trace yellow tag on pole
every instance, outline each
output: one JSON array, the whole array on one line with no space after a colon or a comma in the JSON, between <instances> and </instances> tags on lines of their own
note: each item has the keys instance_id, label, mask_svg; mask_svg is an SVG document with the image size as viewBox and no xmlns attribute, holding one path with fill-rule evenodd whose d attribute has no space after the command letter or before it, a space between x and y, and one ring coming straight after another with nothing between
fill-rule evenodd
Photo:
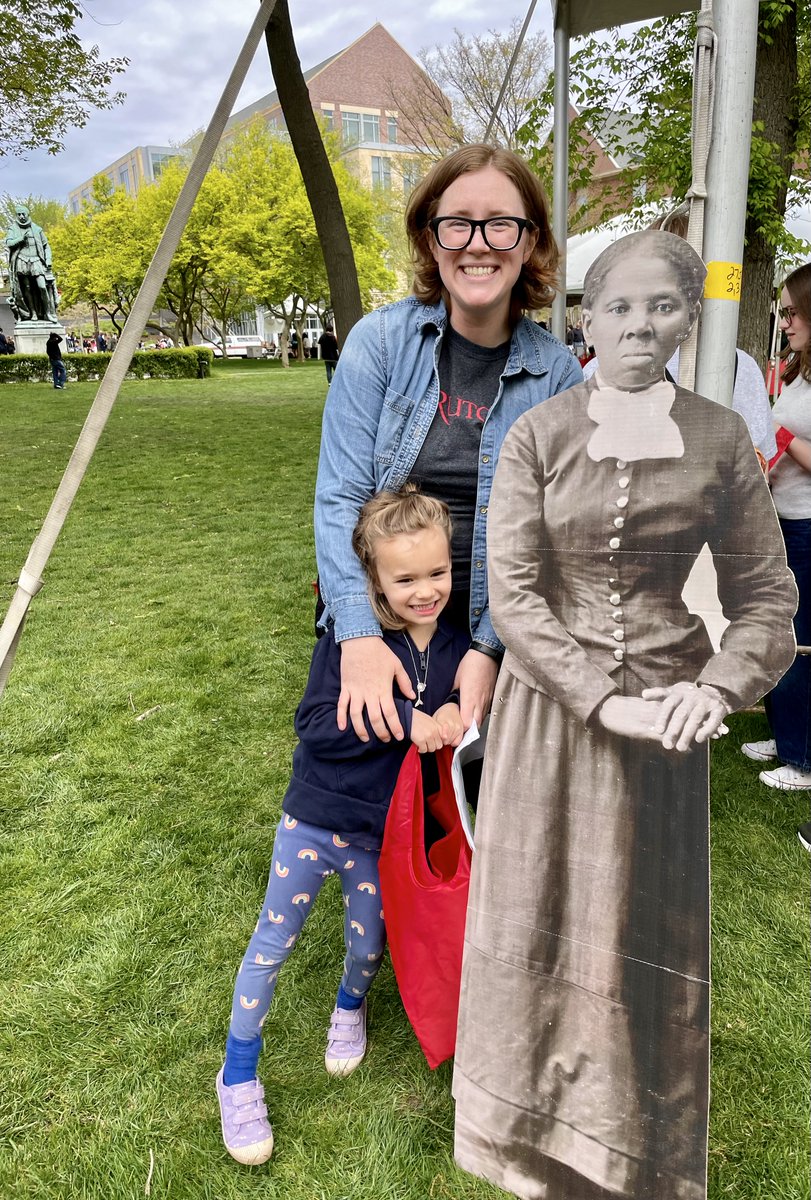
<instances>
[{"instance_id":1,"label":"yellow tag on pole","mask_svg":"<svg viewBox=\"0 0 811 1200\"><path fill-rule=\"evenodd\" d=\"M707 264L707 274L704 291L705 298L712 299L724 299L739 302L741 293L742 264L736 263L715 261Z\"/></svg>"}]
</instances>

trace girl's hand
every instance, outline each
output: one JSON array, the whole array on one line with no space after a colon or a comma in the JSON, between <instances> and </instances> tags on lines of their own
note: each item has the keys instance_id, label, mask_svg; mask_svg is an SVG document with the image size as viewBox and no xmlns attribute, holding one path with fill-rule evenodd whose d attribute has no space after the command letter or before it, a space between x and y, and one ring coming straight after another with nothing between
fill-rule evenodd
<instances>
[{"instance_id":1,"label":"girl's hand","mask_svg":"<svg viewBox=\"0 0 811 1200\"><path fill-rule=\"evenodd\" d=\"M689 750L695 744L700 744L721 733L723 719L731 710L719 692L711 686L700 686L685 681L666 687L646 688L641 695L645 701L661 701L656 727L664 749L676 749L682 752Z\"/></svg>"},{"instance_id":2,"label":"girl's hand","mask_svg":"<svg viewBox=\"0 0 811 1200\"><path fill-rule=\"evenodd\" d=\"M443 744L443 740L439 725L436 720L420 710L414 710L412 714L411 741L417 748L420 754L439 750Z\"/></svg>"},{"instance_id":3,"label":"girl's hand","mask_svg":"<svg viewBox=\"0 0 811 1200\"><path fill-rule=\"evenodd\" d=\"M448 702L440 707L434 714L434 719L439 727L444 746L458 746L464 735L465 729L462 722L460 709L458 705L452 702Z\"/></svg>"},{"instance_id":4,"label":"girl's hand","mask_svg":"<svg viewBox=\"0 0 811 1200\"><path fill-rule=\"evenodd\" d=\"M598 712L598 720L601 726L611 732L635 740L645 740L661 743L661 736L656 727L660 716L661 705L645 698L612 695L604 701Z\"/></svg>"},{"instance_id":5,"label":"girl's hand","mask_svg":"<svg viewBox=\"0 0 811 1200\"><path fill-rule=\"evenodd\" d=\"M489 656L471 648L462 659L455 677L454 688L459 691L461 719L465 729L469 728L473 720L480 726L490 709L499 668L498 662Z\"/></svg>"},{"instance_id":6,"label":"girl's hand","mask_svg":"<svg viewBox=\"0 0 811 1200\"><path fill-rule=\"evenodd\" d=\"M415 698L413 686L403 664L379 637L373 636L341 641L341 688L337 709L337 723L340 730L346 730L350 718L357 737L364 742L370 741L363 715L365 709L375 735L385 743L393 736L402 741L404 733L393 699L393 684L396 683L403 695L411 699Z\"/></svg>"}]
</instances>

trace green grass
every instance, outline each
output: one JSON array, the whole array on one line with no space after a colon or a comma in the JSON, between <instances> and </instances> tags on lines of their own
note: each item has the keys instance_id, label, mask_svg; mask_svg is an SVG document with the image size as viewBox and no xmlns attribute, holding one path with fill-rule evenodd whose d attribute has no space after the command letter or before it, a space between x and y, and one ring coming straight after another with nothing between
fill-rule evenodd
<instances>
[{"instance_id":1,"label":"green grass","mask_svg":"<svg viewBox=\"0 0 811 1200\"><path fill-rule=\"evenodd\" d=\"M450 1067L430 1073L405 1022L388 963L370 996L371 1042L367 1063L349 1080L331 1080L322 1069L323 1037L341 967L341 907L328 887L279 986L262 1067L278 1148L269 1166L249 1171L232 1163L222 1148L212 1081L221 1061L233 976L263 894L272 836L293 753L292 716L306 676L312 637L312 497L325 378L322 365L244 370L229 362L206 381L126 383L36 599L0 712L0 1062L0 1198L18 1200L143 1197L152 1151L151 1197L185 1200L492 1200L504 1194L453 1167ZM763 718L744 716L715 753L713 805L714 1025L710 1200L801 1200L807 1196L807 1090L808 862L793 833L806 814L801 796L767 793L735 748L744 736L764 735ZM7 600L95 390L89 383L59 393L43 385L0 388L0 582Z\"/></svg>"}]
</instances>

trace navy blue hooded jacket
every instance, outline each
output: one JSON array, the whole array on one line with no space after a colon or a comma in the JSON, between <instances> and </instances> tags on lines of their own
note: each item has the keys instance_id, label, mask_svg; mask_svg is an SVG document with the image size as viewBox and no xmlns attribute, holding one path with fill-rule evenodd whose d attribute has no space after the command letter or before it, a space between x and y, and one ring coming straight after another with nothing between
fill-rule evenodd
<instances>
[{"instance_id":1,"label":"navy blue hooded jacket","mask_svg":"<svg viewBox=\"0 0 811 1200\"><path fill-rule=\"evenodd\" d=\"M380 846L388 808L403 760L410 747L411 720L414 706L395 685L395 705L405 733L403 741L378 739L366 718L369 743L359 740L350 722L343 732L337 727L336 714L340 689L340 647L328 633L316 642L305 692L295 716L295 730L300 742L294 751L292 777L282 804L284 813L339 834L374 849ZM440 620L430 643L429 668L421 709L430 716L453 695L453 683L459 663L470 646L470 635ZM384 643L398 656L414 684L414 668L404 632L383 632ZM419 666L418 652L410 647Z\"/></svg>"}]
</instances>

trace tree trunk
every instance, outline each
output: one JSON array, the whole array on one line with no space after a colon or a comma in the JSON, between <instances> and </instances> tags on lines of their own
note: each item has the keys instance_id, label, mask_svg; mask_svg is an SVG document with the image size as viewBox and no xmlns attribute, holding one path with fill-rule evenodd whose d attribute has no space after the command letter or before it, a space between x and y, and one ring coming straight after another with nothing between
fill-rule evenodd
<instances>
[{"instance_id":1,"label":"tree trunk","mask_svg":"<svg viewBox=\"0 0 811 1200\"><path fill-rule=\"evenodd\" d=\"M753 120L763 123L763 137L777 147L774 158L775 169L785 176L785 182L776 194L775 207L782 214L785 210L788 180L793 164L793 149L796 144L798 119L797 79L798 75L797 16L796 0L786 10L782 22L769 30L769 39L760 36L756 64ZM739 318L738 346L752 355L764 369L768 353L770 307L774 292L775 250L757 229L755 220L750 215L746 224L741 303Z\"/></svg>"},{"instance_id":2,"label":"tree trunk","mask_svg":"<svg viewBox=\"0 0 811 1200\"><path fill-rule=\"evenodd\" d=\"M287 0L277 0L265 32L272 72L290 138L302 175L322 249L330 290L331 303L343 337L363 314L356 265L337 187L312 106L294 41Z\"/></svg>"}]
</instances>

